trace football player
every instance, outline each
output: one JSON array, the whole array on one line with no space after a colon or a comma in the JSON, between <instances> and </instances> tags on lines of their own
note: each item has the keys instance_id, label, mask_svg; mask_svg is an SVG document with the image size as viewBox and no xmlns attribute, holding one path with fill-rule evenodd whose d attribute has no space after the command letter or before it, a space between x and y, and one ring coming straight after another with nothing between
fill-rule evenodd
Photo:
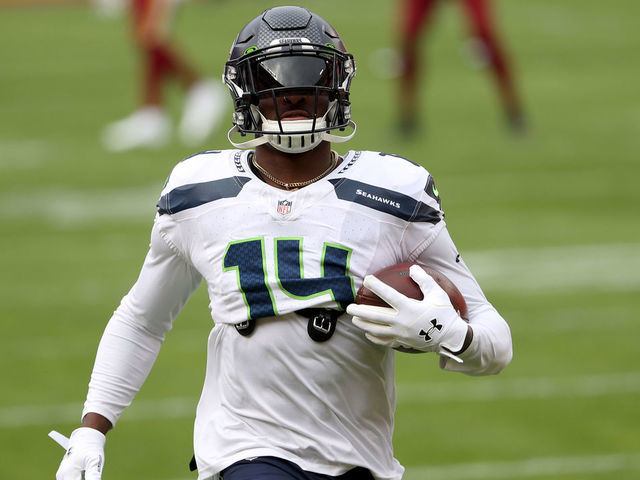
<instances>
[{"instance_id":1,"label":"football player","mask_svg":"<svg viewBox=\"0 0 640 480\"><path fill-rule=\"evenodd\" d=\"M171 37L172 25L180 0L93 0L96 6L104 11L107 5L114 2L128 6L131 12L134 30L133 35L134 43L140 56L141 72L141 97L140 104L134 112L125 118L108 125L104 130L102 140L106 149L112 151L124 151L136 148L155 148L163 146L171 139L172 131L170 118L164 108L163 90L169 80L176 79L186 92L182 115L178 128L179 137L185 145L196 146L204 142L219 124L223 113L227 107L227 100L223 86L201 76L195 68L173 44Z\"/></svg>"},{"instance_id":2,"label":"football player","mask_svg":"<svg viewBox=\"0 0 640 480\"><path fill-rule=\"evenodd\" d=\"M457 0L465 12L473 39L474 53L488 64L495 80L507 125L513 133L522 133L526 127L521 102L517 93L512 71L506 54L498 36L489 0ZM419 90L418 86L419 68L418 63L421 32L431 25L435 8L442 0L402 0L399 29L401 62L401 70L399 86L400 124L401 133L413 133L419 128Z\"/></svg>"},{"instance_id":3,"label":"football player","mask_svg":"<svg viewBox=\"0 0 640 480\"><path fill-rule=\"evenodd\" d=\"M159 199L149 250L139 277L110 320L101 339L82 416L82 426L73 432L57 474L58 480L100 478L104 460L105 437L141 387L174 320L199 284L206 281L214 325L209 337L206 375L194 426L195 461L200 479L341 480L401 480L404 469L394 456L392 441L396 396L394 382L394 346L432 353L443 369L473 375L497 374L512 360L510 327L485 297L462 259L446 229L438 191L425 168L398 156L370 151L335 152L330 145L348 140L354 132L349 95L357 64L334 28L322 18L302 7L272 7L249 22L236 37L223 73L236 107L229 136L237 149L209 151L188 158L175 166ZM445 292L418 266L410 274L424 292L424 301L411 300L367 274L399 262L423 263L442 272L458 286L468 303L469 324L455 312ZM355 293L363 283L393 306L388 308L354 304Z\"/></svg>"}]
</instances>

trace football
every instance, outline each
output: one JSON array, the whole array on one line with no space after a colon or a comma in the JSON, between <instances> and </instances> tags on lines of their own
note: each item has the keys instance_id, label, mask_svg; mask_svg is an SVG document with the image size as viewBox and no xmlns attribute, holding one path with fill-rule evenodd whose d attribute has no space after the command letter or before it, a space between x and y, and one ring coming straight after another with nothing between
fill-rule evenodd
<instances>
[{"instance_id":1,"label":"football","mask_svg":"<svg viewBox=\"0 0 640 480\"><path fill-rule=\"evenodd\" d=\"M409 269L413 263L400 263L381 269L373 275L388 285L392 287L407 297L419 300L423 299L423 295L417 283L412 280L409 273ZM448 295L453 307L463 319L468 320L468 313L466 301L457 287L443 274L430 267L420 265L437 283ZM389 305L363 285L357 292L356 303L369 305L389 307Z\"/></svg>"}]
</instances>

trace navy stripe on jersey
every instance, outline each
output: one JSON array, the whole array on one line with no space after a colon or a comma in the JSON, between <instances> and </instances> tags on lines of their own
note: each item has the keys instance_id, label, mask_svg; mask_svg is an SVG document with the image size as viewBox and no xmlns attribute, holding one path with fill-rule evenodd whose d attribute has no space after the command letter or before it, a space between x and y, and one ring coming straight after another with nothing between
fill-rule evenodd
<instances>
[{"instance_id":1,"label":"navy stripe on jersey","mask_svg":"<svg viewBox=\"0 0 640 480\"><path fill-rule=\"evenodd\" d=\"M245 177L235 177L228 178L207 182L183 185L172 190L161 197L157 204L159 214L174 214L181 211L199 206L219 199L226 198L236 197L242 189L245 184L252 179Z\"/></svg>"},{"instance_id":2,"label":"navy stripe on jersey","mask_svg":"<svg viewBox=\"0 0 640 480\"><path fill-rule=\"evenodd\" d=\"M339 199L352 202L389 214L406 221L415 222L428 222L434 224L438 223L441 219L439 211L428 205L411 197L398 192L349 179L330 179L329 181L333 184L336 194Z\"/></svg>"}]
</instances>

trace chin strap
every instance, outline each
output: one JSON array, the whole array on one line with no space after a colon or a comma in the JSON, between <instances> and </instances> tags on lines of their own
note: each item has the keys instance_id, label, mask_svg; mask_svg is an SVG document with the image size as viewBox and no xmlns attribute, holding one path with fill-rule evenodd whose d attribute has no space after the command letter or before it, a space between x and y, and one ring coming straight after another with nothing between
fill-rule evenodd
<instances>
[{"instance_id":1,"label":"chin strap","mask_svg":"<svg viewBox=\"0 0 640 480\"><path fill-rule=\"evenodd\" d=\"M353 129L351 133L345 136L337 135L333 134L328 131L319 132L314 134L320 141L311 143L306 147L301 147L297 146L289 147L278 142L278 137L287 137L286 133L279 133L265 134L261 136L241 142L236 142L231 139L232 135L240 132L239 126L235 125L228 131L227 136L230 143L237 148L244 149L251 148L268 143L278 150L288 153L301 153L313 149L321 141L327 141L331 143L341 143L349 140L356 134L356 125L353 121L349 120L347 126ZM293 137L306 136L310 136L313 134L298 134L289 136ZM298 142L291 142L294 144Z\"/></svg>"},{"instance_id":2,"label":"chin strap","mask_svg":"<svg viewBox=\"0 0 640 480\"><path fill-rule=\"evenodd\" d=\"M351 133L345 136L332 134L330 131L320 132L319 136L320 135L322 139L332 143L342 143L347 141L351 139L355 135L357 127L353 121L349 120L347 126L352 128L353 130Z\"/></svg>"},{"instance_id":3,"label":"chin strap","mask_svg":"<svg viewBox=\"0 0 640 480\"><path fill-rule=\"evenodd\" d=\"M234 146L241 149L252 148L264 144L268 142L268 138L265 136L256 137L252 139L242 142L234 142L230 137L235 134L240 132L239 127L235 125L227 132L227 137L230 143Z\"/></svg>"}]
</instances>

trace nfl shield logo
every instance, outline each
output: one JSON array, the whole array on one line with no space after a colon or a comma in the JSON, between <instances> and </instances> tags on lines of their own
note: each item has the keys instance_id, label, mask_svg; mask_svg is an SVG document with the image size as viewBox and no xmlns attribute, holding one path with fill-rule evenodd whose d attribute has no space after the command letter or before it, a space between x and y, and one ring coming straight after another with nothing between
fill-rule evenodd
<instances>
[{"instance_id":1,"label":"nfl shield logo","mask_svg":"<svg viewBox=\"0 0 640 480\"><path fill-rule=\"evenodd\" d=\"M277 208L277 212L282 215L287 215L291 213L291 210L292 202L288 200L279 200L278 203Z\"/></svg>"}]
</instances>

